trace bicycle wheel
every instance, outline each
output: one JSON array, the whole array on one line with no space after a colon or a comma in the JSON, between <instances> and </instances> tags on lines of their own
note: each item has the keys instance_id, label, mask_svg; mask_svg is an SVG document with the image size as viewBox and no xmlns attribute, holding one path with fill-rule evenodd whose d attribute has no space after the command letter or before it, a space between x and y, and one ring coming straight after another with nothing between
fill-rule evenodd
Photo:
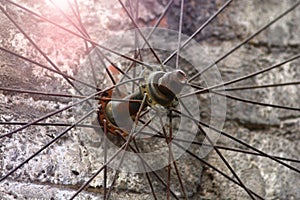
<instances>
[{"instance_id":1,"label":"bicycle wheel","mask_svg":"<svg viewBox=\"0 0 300 200\"><path fill-rule=\"evenodd\" d=\"M300 80L298 23L300 2L262 1L253 2L229 1L134 1L92 1L74 0L54 1L0 0L1 44L0 48L1 116L0 120L1 142L0 195L4 199L175 199L296 199L300 197L297 184L300 178L299 159L299 86Z\"/></svg>"}]
</instances>

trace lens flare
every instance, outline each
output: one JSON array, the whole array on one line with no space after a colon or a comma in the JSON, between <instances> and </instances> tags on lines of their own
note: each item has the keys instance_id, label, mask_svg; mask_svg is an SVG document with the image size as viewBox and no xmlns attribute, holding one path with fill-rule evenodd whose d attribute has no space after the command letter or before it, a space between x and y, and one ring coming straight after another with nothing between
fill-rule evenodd
<instances>
[{"instance_id":1,"label":"lens flare","mask_svg":"<svg viewBox=\"0 0 300 200\"><path fill-rule=\"evenodd\" d=\"M46 0L46 2L49 6L49 4L58 6L60 9L64 10L68 8L69 6L68 0Z\"/></svg>"}]
</instances>

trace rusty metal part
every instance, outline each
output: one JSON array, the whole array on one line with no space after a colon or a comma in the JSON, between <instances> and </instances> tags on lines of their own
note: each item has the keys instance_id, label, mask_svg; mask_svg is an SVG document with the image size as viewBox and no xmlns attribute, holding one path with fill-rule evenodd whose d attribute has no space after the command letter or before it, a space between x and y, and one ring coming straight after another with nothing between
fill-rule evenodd
<instances>
[{"instance_id":1,"label":"rusty metal part","mask_svg":"<svg viewBox=\"0 0 300 200\"><path fill-rule=\"evenodd\" d=\"M166 107L176 106L178 103L176 96L182 89L186 82L186 76L184 72L180 70L175 70L171 72L161 72L163 71L151 72L145 79L145 83L140 86L138 90L134 93L130 95L123 98L123 100L128 100L128 101L108 101L104 98L111 98L113 90L109 90L109 91L101 95L99 99L100 108L98 112L98 119L101 126L103 126L103 121L106 120L107 122L107 130L111 133L116 135L116 130L124 136L127 136L129 131L131 130L131 127L137 113L141 105L141 102L135 101L129 101L131 100L142 100L145 92L147 95L146 103L145 103L142 109L144 109L148 106L160 105Z\"/></svg>"},{"instance_id":2,"label":"rusty metal part","mask_svg":"<svg viewBox=\"0 0 300 200\"><path fill-rule=\"evenodd\" d=\"M110 120L107 114L107 106L111 101L104 100L101 98L100 98L99 103L98 117L98 121L101 127L104 127L104 123L105 121L107 122L106 127L107 131L115 135L117 135L116 132L117 131L124 136L124 137L128 135L128 133L120 128L120 127L113 124ZM102 96L99 97L102 97L111 98L113 90L108 90L108 91L100 95Z\"/></svg>"}]
</instances>

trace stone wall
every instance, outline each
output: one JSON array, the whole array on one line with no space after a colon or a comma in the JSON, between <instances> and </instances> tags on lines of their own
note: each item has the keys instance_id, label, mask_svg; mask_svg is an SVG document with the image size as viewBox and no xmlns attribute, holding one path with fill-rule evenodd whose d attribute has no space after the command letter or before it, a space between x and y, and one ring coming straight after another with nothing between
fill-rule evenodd
<instances>
[{"instance_id":1,"label":"stone wall","mask_svg":"<svg viewBox=\"0 0 300 200\"><path fill-rule=\"evenodd\" d=\"M85 128L78 128L25 165L8 179L0 184L0 198L5 199L24 199L39 198L66 199L101 166L102 151L98 151L102 140L94 130ZM299 159L299 142L300 112L244 103L227 98L227 114L224 130L234 136L271 155ZM224 82L265 68L288 59L299 52L300 36L299 31L300 7L281 19L238 50L217 64ZM196 37L204 52L194 52L209 55L211 60L216 60L257 30L292 6L296 2L274 0L270 1L258 0L256 1L235 1ZM273 161L262 157L228 151L220 150L244 183L266 199L300 199L299 187L300 175ZM1 0L0 4L47 55L62 71L75 76L86 59L86 49L81 39L26 13L22 10ZM0 86L4 87L60 93L70 93L74 91L61 76L0 50ZM248 196L243 190L213 170L205 166L195 159L186 158L180 168L190 199L244 199ZM83 22L93 40L101 42L120 34L122 30L133 27L122 8L114 1L79 1ZM66 127L46 126L33 126L10 137L1 139L0 152L0 176L4 175L10 170L64 130ZM72 99L23 94L12 92L0 92L0 120L9 122L16 121L27 122L72 103ZM284 87L271 87L258 90L245 90L228 92L233 96L262 102L299 108L300 91L298 84ZM41 64L51 67L34 47L7 18L4 14L0 12L0 46L32 59ZM224 4L225 0L186 0L185 5L183 33L190 35ZM151 199L151 195L145 175L130 174L119 172L113 199ZM258 85L299 81L300 77L299 61L297 60L279 68L231 86ZM69 29L76 31L54 6L47 1L15 0ZM167 0L144 0L139 7L139 23L144 26L152 26L166 4ZM174 6L163 20L162 27L178 30L180 2L175 0ZM98 194L103 192L103 174L100 174L91 184L92 188L80 195L80 199L101 199ZM205 160L233 177L228 169L216 153L212 152ZM70 123L74 122L73 111L65 111L45 121ZM221 145L241 148L245 148L231 141L224 136L219 139ZM5 134L19 126L0 126L0 133ZM162 199L165 191L158 182L154 182L155 188ZM204 118L209 115L209 110L201 109ZM109 180L112 180L114 170L109 169ZM175 181L172 186L177 190L179 186ZM158 174L165 176L166 172L162 169ZM290 163L296 167L300 167L298 163ZM65 11L70 14L71 9Z\"/></svg>"}]
</instances>

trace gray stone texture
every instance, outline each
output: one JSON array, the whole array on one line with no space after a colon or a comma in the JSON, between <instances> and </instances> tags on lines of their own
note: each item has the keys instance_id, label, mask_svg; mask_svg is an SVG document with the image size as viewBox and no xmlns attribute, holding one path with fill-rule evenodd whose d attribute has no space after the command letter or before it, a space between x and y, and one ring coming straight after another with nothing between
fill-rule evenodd
<instances>
[{"instance_id":1,"label":"gray stone texture","mask_svg":"<svg viewBox=\"0 0 300 200\"><path fill-rule=\"evenodd\" d=\"M103 141L101 135L91 128L76 128L30 161L0 184L0 199L67 199L102 166L103 151L101 145ZM292 158L300 160L300 112L250 104L227 98L227 113L224 131L271 155ZM300 23L300 7L287 15L228 57L217 64L224 82L243 76L281 62L300 52ZM257 30L293 5L296 1L258 0L256 1L235 1L196 37L204 52L190 52L196 55L202 53L209 56L211 60L216 60ZM81 39L33 16L3 0L0 0L0 4L59 68L65 73L75 77L87 61L85 46ZM245 185L266 199L300 199L300 174L264 157L223 150L220 150ZM70 85L61 76L0 50L0 87L6 87L55 93L70 93L74 92ZM193 157L185 155L177 162L189 199L249 199L245 191ZM0 176L3 176L67 128L56 126L32 126L11 136L0 139ZM117 1L78 0L84 25L93 40L101 42L120 34L122 30L134 27ZM14 92L0 92L0 120L7 122L29 122L48 113L72 104L74 99L25 94ZM254 90L229 91L230 95L260 102L299 108L300 91L299 84L281 87L272 87ZM0 16L0 46L47 66L52 67L7 18L1 11ZM145 174L134 174L119 172L111 199L153 199ZM224 4L225 0L186 0L185 5L183 33L190 35L200 26L219 8ZM300 80L300 61L296 60L281 67L238 83L233 84L227 87L291 82ZM49 1L29 0L14 0L69 29L77 31ZM140 16L137 21L144 26L151 26L167 4L167 0L142 0L139 6ZM103 172L90 183L90 188L79 195L77 199L102 199L103 189ZM48 123L72 123L80 117L76 110L68 110L42 121ZM180 1L176 1L164 20L163 26L174 30L178 29ZM230 176L234 177L214 150L204 159ZM200 97L204 105L201 109L201 117L205 122L210 118L209 101L206 97ZM151 175L154 187L159 199L166 199L165 188ZM248 150L242 145L234 142L222 135L218 144ZM182 193L175 173L173 171L171 188L182 198ZM0 125L0 134L5 134L21 126ZM111 183L115 170L108 168L108 186ZM167 180L167 169L161 169L156 172ZM198 147L193 145L190 150L197 154ZM286 162L299 169L299 163ZM95 121L94 116L84 122ZM69 7L66 11L71 16Z\"/></svg>"}]
</instances>

